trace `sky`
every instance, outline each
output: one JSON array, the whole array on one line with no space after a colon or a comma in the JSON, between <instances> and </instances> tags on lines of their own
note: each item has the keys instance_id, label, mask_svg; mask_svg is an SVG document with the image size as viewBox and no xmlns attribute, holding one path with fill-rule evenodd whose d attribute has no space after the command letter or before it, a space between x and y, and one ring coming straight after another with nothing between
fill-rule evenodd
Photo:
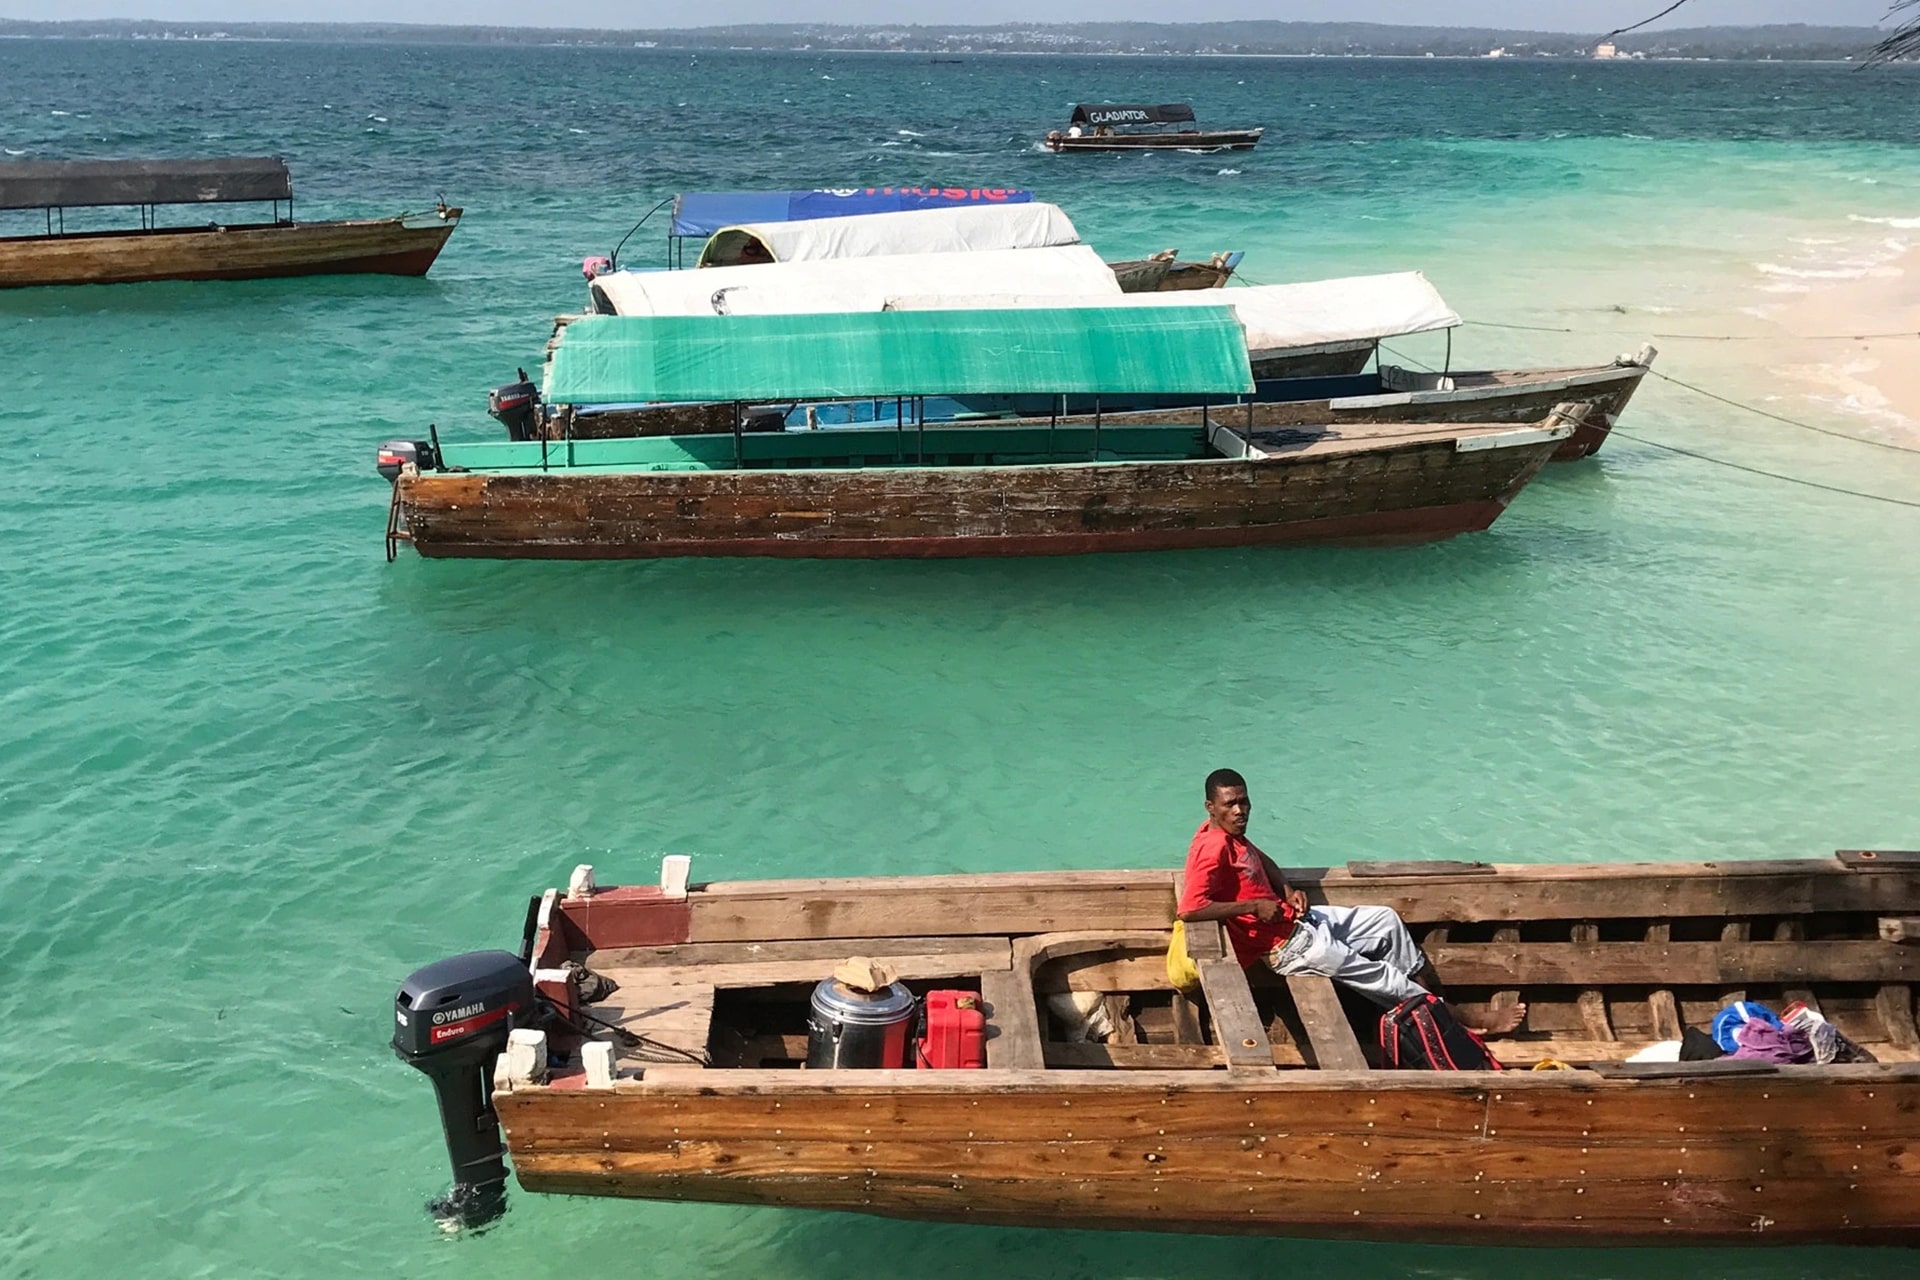
<instances>
[{"instance_id":1,"label":"sky","mask_svg":"<svg viewBox=\"0 0 1920 1280\"><path fill-rule=\"evenodd\" d=\"M1163 0L1104 0L1095 12L1072 5L1038 12L1030 0L975 0L967 5L902 3L898 0L702 0L697 4L595 0L479 0L438 8L396 6L387 0L211 0L0 0L0 18L39 20L122 18L217 22L280 21L393 22L558 27L663 28L763 22L806 22L889 25L905 22L978 25L1019 21L1168 21L1171 9ZM1181 21L1252 19L1373 22L1599 32L1637 22L1664 7L1666 0L1457 0L1438 6L1427 0L1187 0L1176 8ZM1656 27L1802 22L1825 25L1874 25L1886 15L1889 0L1691 0L1679 11Z\"/></svg>"}]
</instances>

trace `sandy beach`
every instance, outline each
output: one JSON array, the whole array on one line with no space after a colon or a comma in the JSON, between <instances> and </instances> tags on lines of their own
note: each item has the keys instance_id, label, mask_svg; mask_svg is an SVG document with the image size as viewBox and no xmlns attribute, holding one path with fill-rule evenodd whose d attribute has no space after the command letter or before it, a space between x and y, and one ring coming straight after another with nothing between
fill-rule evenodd
<instances>
[{"instance_id":1,"label":"sandy beach","mask_svg":"<svg viewBox=\"0 0 1920 1280\"><path fill-rule=\"evenodd\" d=\"M1816 396L1876 421L1890 435L1920 439L1920 248L1911 249L1889 264L1861 278L1822 284L1782 308L1776 318L1782 334L1781 371L1814 387ZM1857 335L1841 342L1831 335Z\"/></svg>"}]
</instances>

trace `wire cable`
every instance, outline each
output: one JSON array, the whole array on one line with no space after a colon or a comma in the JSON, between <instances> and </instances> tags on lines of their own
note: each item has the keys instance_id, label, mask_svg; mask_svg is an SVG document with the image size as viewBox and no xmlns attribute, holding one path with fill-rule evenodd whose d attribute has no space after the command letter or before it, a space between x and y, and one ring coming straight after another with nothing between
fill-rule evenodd
<instances>
[{"instance_id":1,"label":"wire cable","mask_svg":"<svg viewBox=\"0 0 1920 1280\"><path fill-rule=\"evenodd\" d=\"M1822 483L1734 462L1633 435L1615 427L1610 434L1648 446L1728 468L1788 483L1842 495L1849 496L1920 510L1920 501L1901 499Z\"/></svg>"},{"instance_id":2,"label":"wire cable","mask_svg":"<svg viewBox=\"0 0 1920 1280\"><path fill-rule=\"evenodd\" d=\"M1787 425L1829 436L1903 453L1915 453L1920 451L1913 447L1837 431L1793 419L1722 396L1659 371L1650 369L1649 372L1665 381L1717 402Z\"/></svg>"}]
</instances>

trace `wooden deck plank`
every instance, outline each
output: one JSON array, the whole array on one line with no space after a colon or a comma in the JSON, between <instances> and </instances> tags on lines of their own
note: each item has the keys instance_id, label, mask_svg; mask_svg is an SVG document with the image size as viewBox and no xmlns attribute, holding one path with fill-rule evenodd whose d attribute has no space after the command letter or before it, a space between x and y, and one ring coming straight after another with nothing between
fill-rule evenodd
<instances>
[{"instance_id":1,"label":"wooden deck plank","mask_svg":"<svg viewBox=\"0 0 1920 1280\"><path fill-rule=\"evenodd\" d=\"M644 1039L645 1043L632 1053L647 1058L650 1046L662 1049L670 1056L684 1056L700 1062L706 1060L716 991L712 985L645 986L637 983L623 987L610 999L591 1008L594 1015Z\"/></svg>"},{"instance_id":2,"label":"wooden deck plank","mask_svg":"<svg viewBox=\"0 0 1920 1280\"><path fill-rule=\"evenodd\" d=\"M982 998L986 1006L986 1053L989 1068L1021 1070L1044 1067L1043 1042L1035 994L1027 972L1009 969L986 972L981 975Z\"/></svg>"},{"instance_id":3,"label":"wooden deck plank","mask_svg":"<svg viewBox=\"0 0 1920 1280\"><path fill-rule=\"evenodd\" d=\"M1224 1053L1228 1066L1233 1069L1249 1068L1270 1069L1274 1063L1264 1024L1255 1006L1245 971L1235 958L1204 960L1198 965L1217 1044Z\"/></svg>"},{"instance_id":4,"label":"wooden deck plank","mask_svg":"<svg viewBox=\"0 0 1920 1280\"><path fill-rule=\"evenodd\" d=\"M1622 984L1674 987L1822 981L1896 981L1920 977L1920 952L1900 944L1852 940L1787 942L1509 943L1468 944L1452 943L1428 951L1443 980L1451 985L1504 987L1508 984L1586 986Z\"/></svg>"},{"instance_id":5,"label":"wooden deck plank","mask_svg":"<svg viewBox=\"0 0 1920 1280\"><path fill-rule=\"evenodd\" d=\"M756 987L784 983L815 982L829 976L836 963L853 955L864 955L892 966L901 980L971 976L1011 967L1011 948L1007 939L973 938L969 950L905 954L885 946L847 948L816 959L782 959L753 962L625 966L593 965L594 970L625 986L636 982L651 987L703 984L724 988Z\"/></svg>"},{"instance_id":6,"label":"wooden deck plank","mask_svg":"<svg viewBox=\"0 0 1920 1280\"><path fill-rule=\"evenodd\" d=\"M1290 975L1284 980L1293 999L1305 1033L1306 1045L1316 1066L1325 1070L1365 1070L1369 1066L1331 980L1315 975Z\"/></svg>"}]
</instances>

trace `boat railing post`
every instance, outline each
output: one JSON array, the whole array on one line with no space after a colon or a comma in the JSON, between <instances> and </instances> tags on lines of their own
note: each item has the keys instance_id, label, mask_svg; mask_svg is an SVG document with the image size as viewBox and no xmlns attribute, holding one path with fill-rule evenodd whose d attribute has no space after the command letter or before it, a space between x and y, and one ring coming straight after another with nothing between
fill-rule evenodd
<instances>
[{"instance_id":1,"label":"boat railing post","mask_svg":"<svg viewBox=\"0 0 1920 1280\"><path fill-rule=\"evenodd\" d=\"M926 460L924 442L926 419L925 421L924 397L915 397L917 432L917 461L919 465L924 465Z\"/></svg>"},{"instance_id":2,"label":"boat railing post","mask_svg":"<svg viewBox=\"0 0 1920 1280\"><path fill-rule=\"evenodd\" d=\"M904 428L903 413L904 397L896 396L896 464L904 462Z\"/></svg>"},{"instance_id":3,"label":"boat railing post","mask_svg":"<svg viewBox=\"0 0 1920 1280\"><path fill-rule=\"evenodd\" d=\"M1055 456L1055 434L1060 414L1060 405L1065 401L1063 396L1056 402L1050 415L1049 429L1047 439L1047 460L1050 464Z\"/></svg>"},{"instance_id":4,"label":"boat railing post","mask_svg":"<svg viewBox=\"0 0 1920 1280\"><path fill-rule=\"evenodd\" d=\"M1100 453L1100 442L1102 423L1101 399L1096 395L1094 403L1094 420L1092 458L1095 462L1099 461Z\"/></svg>"},{"instance_id":5,"label":"boat railing post","mask_svg":"<svg viewBox=\"0 0 1920 1280\"><path fill-rule=\"evenodd\" d=\"M734 468L737 470L744 469L743 415L743 402L735 401L733 406Z\"/></svg>"},{"instance_id":6,"label":"boat railing post","mask_svg":"<svg viewBox=\"0 0 1920 1280\"><path fill-rule=\"evenodd\" d=\"M1445 358L1443 362L1442 375L1450 374L1453 328L1447 328L1446 336Z\"/></svg>"}]
</instances>

